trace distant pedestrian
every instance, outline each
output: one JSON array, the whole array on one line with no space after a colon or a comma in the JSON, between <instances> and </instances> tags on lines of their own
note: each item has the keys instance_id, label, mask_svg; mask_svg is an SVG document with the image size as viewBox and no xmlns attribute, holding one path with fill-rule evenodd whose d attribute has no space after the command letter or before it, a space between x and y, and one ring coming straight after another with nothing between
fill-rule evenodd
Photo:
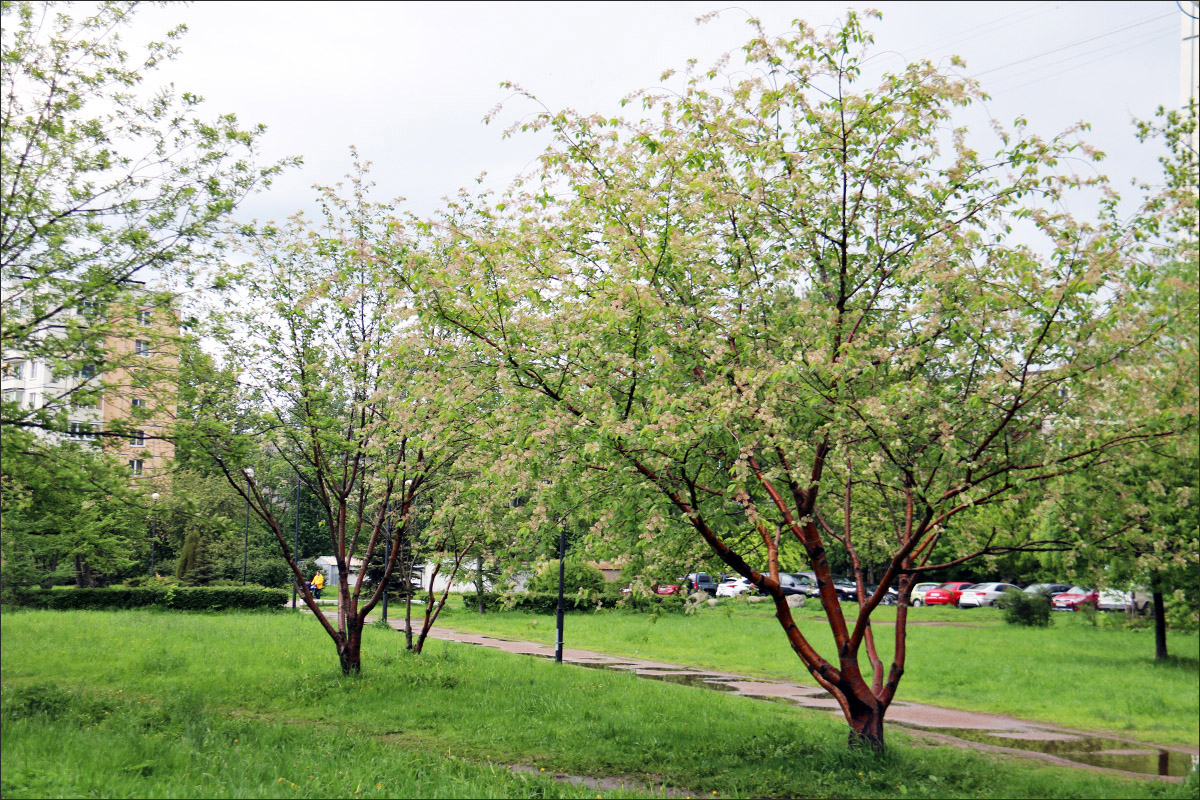
<instances>
[{"instance_id":1,"label":"distant pedestrian","mask_svg":"<svg viewBox=\"0 0 1200 800\"><path fill-rule=\"evenodd\" d=\"M322 571L318 571L314 576L310 584L311 590L316 599L321 599L321 593L324 587L325 579Z\"/></svg>"}]
</instances>

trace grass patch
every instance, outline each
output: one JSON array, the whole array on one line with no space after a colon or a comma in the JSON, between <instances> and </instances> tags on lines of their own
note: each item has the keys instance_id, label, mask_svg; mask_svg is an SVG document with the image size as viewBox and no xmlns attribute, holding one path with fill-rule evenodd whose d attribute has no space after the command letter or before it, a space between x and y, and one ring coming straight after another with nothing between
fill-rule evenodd
<instances>
[{"instance_id":1,"label":"grass patch","mask_svg":"<svg viewBox=\"0 0 1200 800\"><path fill-rule=\"evenodd\" d=\"M1079 797L1195 796L1194 788L989 757L952 748L917 746L894 730L885 756L847 751L845 724L826 714L457 644L431 641L427 654L414 658L403 650L403 637L374 627L365 631L363 676L342 677L330 644L313 620L300 615L166 615L141 611L4 613L2 659L3 787L4 796L368 797L373 796L578 797L644 795L645 791L611 792L554 783L539 775L513 775L506 765L523 764L579 775L628 776L651 785L663 782L721 796L840 797L991 797L1014 796Z\"/></svg>"},{"instance_id":2,"label":"grass patch","mask_svg":"<svg viewBox=\"0 0 1200 800\"><path fill-rule=\"evenodd\" d=\"M1200 641L1195 634L1168 634L1173 659L1163 664L1155 663L1152 630L1091 626L1081 615L1058 613L1050 628L1026 628L1005 624L999 609L910 608L910 624L907 632L908 657L898 699L1004 714L1066 726L1117 733L1155 743L1195 745L1200 742ZM618 611L570 614L565 625L566 646L776 679L815 683L791 650L768 604L724 603L716 608L704 607L695 616L630 614ZM549 644L554 642L554 616L516 612L476 614L449 602L438 622L448 627ZM812 603L794 614L801 630L825 657L833 661L833 642L818 604ZM889 663L893 647L894 626L874 625L883 662ZM895 622L895 608L881 607L874 617L876 622Z\"/></svg>"}]
</instances>

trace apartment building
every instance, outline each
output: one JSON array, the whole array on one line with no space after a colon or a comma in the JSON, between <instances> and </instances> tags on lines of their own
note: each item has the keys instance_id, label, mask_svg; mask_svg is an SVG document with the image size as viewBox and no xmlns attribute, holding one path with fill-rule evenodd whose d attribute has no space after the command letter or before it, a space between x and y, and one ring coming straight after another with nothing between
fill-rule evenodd
<instances>
[{"instance_id":1,"label":"apartment building","mask_svg":"<svg viewBox=\"0 0 1200 800\"><path fill-rule=\"evenodd\" d=\"M135 285L124 300L85 320L85 310L63 312L71 318L47 327L42 335L54 336L68 325L92 325L100 334L106 354L104 368L84 365L72 374L56 374L49 362L14 351L4 352L0 385L4 399L28 411L55 410L65 415L65 425L41 432L45 436L88 443L125 461L133 477L148 477L160 473L174 453L174 444L164 438L175 411L176 380L179 357L174 343L180 324L174 311L154 305L152 295ZM22 313L21 305L12 305L9 313Z\"/></svg>"}]
</instances>

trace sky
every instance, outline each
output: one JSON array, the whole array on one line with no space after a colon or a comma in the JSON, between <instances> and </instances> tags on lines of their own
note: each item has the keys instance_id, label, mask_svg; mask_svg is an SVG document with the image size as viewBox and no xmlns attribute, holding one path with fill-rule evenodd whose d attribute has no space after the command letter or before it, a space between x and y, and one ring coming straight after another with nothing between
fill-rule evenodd
<instances>
[{"instance_id":1,"label":"sky","mask_svg":"<svg viewBox=\"0 0 1200 800\"><path fill-rule=\"evenodd\" d=\"M269 128L262 142L264 160L299 154L305 163L241 205L240 219L278 220L312 204L312 184L334 184L350 169L349 145L371 162L379 199L405 196L407 208L423 216L432 214L441 200L486 172L485 185L499 189L532 163L546 142L526 135L504 140L503 129L538 108L500 88L501 81L515 81L552 109L615 113L621 97L637 89L660 86L660 74L695 57L703 66L750 38L749 16L760 17L769 33L784 33L796 17L817 26L833 23L849 9L878 8L884 18L870 22L879 69L896 69L921 57L948 66L951 53L966 59L965 73L978 78L993 98L961 119L974 131L987 132L991 116L1005 123L1024 115L1033 131L1048 137L1082 120L1093 125L1085 139L1110 155L1103 168L1119 186L1136 177L1155 180L1157 150L1134 139L1132 119L1151 117L1158 105L1179 105L1181 12L1171 0L1134 2L883 2L864 5L822 2L752 3L729 7L710 2L562 3L207 2L141 11L126 43L156 37L173 23L187 24L180 57L152 78L204 96L209 113L235 112L244 124L263 123ZM498 121L485 126L484 115L507 98ZM719 9L718 17L698 26L695 18Z\"/></svg>"}]
</instances>

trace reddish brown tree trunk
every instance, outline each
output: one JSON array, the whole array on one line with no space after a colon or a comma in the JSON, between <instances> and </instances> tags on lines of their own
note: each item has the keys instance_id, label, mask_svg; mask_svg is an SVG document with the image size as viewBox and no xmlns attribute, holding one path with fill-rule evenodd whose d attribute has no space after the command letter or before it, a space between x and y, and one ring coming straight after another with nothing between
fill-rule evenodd
<instances>
[{"instance_id":1,"label":"reddish brown tree trunk","mask_svg":"<svg viewBox=\"0 0 1200 800\"><path fill-rule=\"evenodd\" d=\"M344 641L338 643L338 652L340 664L344 675L356 675L361 673L361 653L362 623L354 616L348 615L347 624L347 633Z\"/></svg>"},{"instance_id":2,"label":"reddish brown tree trunk","mask_svg":"<svg viewBox=\"0 0 1200 800\"><path fill-rule=\"evenodd\" d=\"M860 704L855 704L852 700L851 704L851 715L848 720L850 726L849 741L850 748L869 748L874 751L882 753L884 749L884 738L883 725L886 708L881 707L873 708Z\"/></svg>"}]
</instances>

